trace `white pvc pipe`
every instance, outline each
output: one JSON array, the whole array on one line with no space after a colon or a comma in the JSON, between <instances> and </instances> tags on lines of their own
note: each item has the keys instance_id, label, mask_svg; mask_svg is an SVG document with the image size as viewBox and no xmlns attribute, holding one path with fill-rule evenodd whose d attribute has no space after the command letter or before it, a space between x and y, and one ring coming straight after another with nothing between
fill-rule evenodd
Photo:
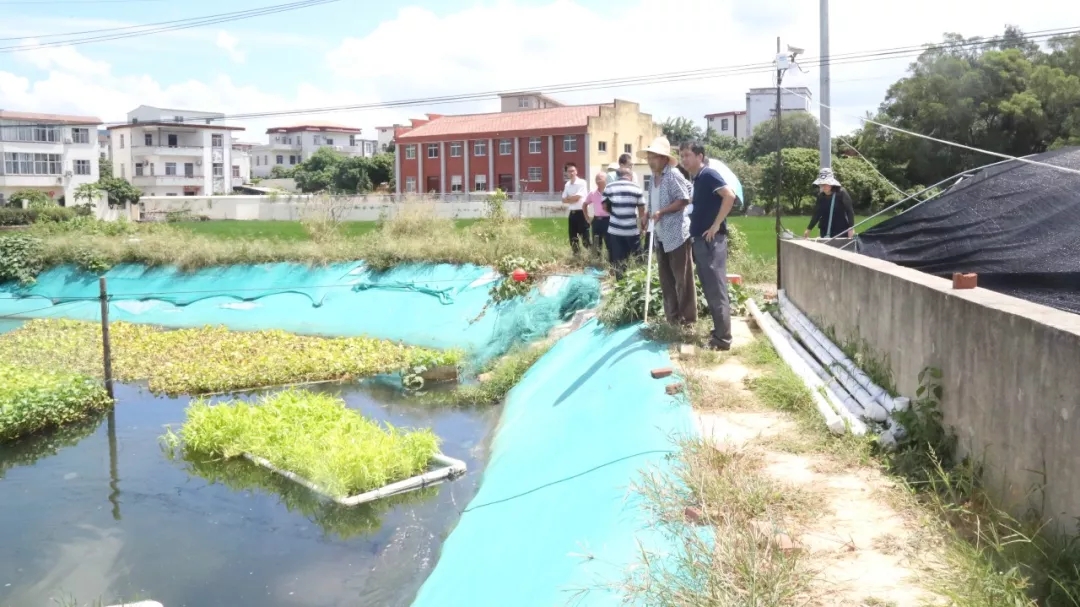
<instances>
[{"instance_id":1,"label":"white pvc pipe","mask_svg":"<svg viewBox=\"0 0 1080 607\"><path fill-rule=\"evenodd\" d=\"M832 354L823 341L829 341L816 328L804 318L800 318L797 309L786 299L781 301L781 315L791 331L795 334L848 392L852 395L859 406L858 414L868 421L883 422L887 419L888 411Z\"/></svg>"},{"instance_id":2,"label":"white pvc pipe","mask_svg":"<svg viewBox=\"0 0 1080 607\"><path fill-rule=\"evenodd\" d=\"M824 419L829 430L835 434L842 434L846 429L846 425L818 390L825 386L817 377L784 336L785 331L776 320L760 311L753 299L748 299L746 305L757 325L770 340L782 360L803 380L810 392L817 409Z\"/></svg>"},{"instance_id":3,"label":"white pvc pipe","mask_svg":"<svg viewBox=\"0 0 1080 607\"><path fill-rule=\"evenodd\" d=\"M803 360L811 371L816 375L823 385L820 389L826 401L845 423L853 435L861 436L866 433L867 427L852 409L859 408L858 404L820 364L789 332L783 330L783 337L788 341L792 348ZM784 326L780 325L782 331Z\"/></svg>"},{"instance_id":4,"label":"white pvc pipe","mask_svg":"<svg viewBox=\"0 0 1080 607\"><path fill-rule=\"evenodd\" d=\"M781 307L781 324L785 326L798 342L800 346L804 347L812 357L812 366L816 371L820 370L819 377L823 372L822 380L831 385L835 385L834 392L850 397L843 400L851 412L865 418L866 412L861 400L855 396L858 391L853 392L850 387L841 382L838 377L833 376L823 365L828 365L830 361L823 349L816 341L808 336L807 330L787 316Z\"/></svg>"},{"instance_id":5,"label":"white pvc pipe","mask_svg":"<svg viewBox=\"0 0 1080 607\"><path fill-rule=\"evenodd\" d=\"M893 406L893 397L883 388L877 385L834 344L787 298L783 290L779 290L778 295L781 304L791 311L793 316L804 326L841 368L845 369L858 384L863 387L886 412L891 412Z\"/></svg>"}]
</instances>

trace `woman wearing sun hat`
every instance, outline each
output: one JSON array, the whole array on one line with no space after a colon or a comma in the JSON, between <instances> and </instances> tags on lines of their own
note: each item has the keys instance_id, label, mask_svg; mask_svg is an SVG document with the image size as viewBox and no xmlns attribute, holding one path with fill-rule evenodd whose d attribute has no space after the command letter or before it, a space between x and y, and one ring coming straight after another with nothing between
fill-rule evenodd
<instances>
[{"instance_id":1,"label":"woman wearing sun hat","mask_svg":"<svg viewBox=\"0 0 1080 607\"><path fill-rule=\"evenodd\" d=\"M847 191L843 189L830 168L822 168L813 185L819 186L819 193L816 200L815 210L808 227L804 233L804 237L809 237L811 231L820 224L820 238L826 238L845 237L854 238L854 214L852 201Z\"/></svg>"}]
</instances>

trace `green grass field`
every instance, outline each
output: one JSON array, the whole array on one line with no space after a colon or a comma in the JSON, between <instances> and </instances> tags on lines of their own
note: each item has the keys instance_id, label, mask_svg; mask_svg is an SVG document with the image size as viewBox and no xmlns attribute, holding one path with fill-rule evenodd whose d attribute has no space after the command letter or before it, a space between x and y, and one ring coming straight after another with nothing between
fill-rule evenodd
<instances>
[{"instance_id":1,"label":"green grass field","mask_svg":"<svg viewBox=\"0 0 1080 607\"><path fill-rule=\"evenodd\" d=\"M258 220L246 221L225 220L200 222L181 222L172 225L200 234L228 239L237 238L268 238L290 241L307 241L309 237L299 221L264 221ZM751 253L768 259L775 258L775 220L771 217L753 217L741 216L730 219L731 224L738 226L746 235ZM563 218L539 218L527 220L532 233L561 241L567 239L567 220ZM345 234L352 237L362 236L376 229L376 222L347 222L342 225ZM810 219L804 216L782 217L783 226L798 235L802 235ZM456 222L458 227L467 226L477 220L463 219ZM860 216L857 221L864 219Z\"/></svg>"}]
</instances>

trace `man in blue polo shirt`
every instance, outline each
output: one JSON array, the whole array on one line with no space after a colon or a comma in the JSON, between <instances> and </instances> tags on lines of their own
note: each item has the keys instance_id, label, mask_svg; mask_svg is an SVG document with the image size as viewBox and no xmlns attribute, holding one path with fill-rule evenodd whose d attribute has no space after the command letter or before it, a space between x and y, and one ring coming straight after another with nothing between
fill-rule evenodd
<instances>
[{"instance_id":1,"label":"man in blue polo shirt","mask_svg":"<svg viewBox=\"0 0 1080 607\"><path fill-rule=\"evenodd\" d=\"M693 256L701 286L709 307L714 325L709 344L712 349L724 351L730 350L732 340L726 266L727 254L727 234L726 219L734 206L736 195L719 173L706 165L704 144L698 143L684 143L680 148L681 164L693 177L692 210L690 216L690 233Z\"/></svg>"}]
</instances>

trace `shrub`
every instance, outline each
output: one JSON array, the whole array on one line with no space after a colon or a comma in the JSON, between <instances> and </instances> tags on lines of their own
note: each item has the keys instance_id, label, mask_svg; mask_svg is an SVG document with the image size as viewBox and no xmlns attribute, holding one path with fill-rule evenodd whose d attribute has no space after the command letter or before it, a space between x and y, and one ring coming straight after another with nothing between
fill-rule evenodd
<instances>
[{"instance_id":1,"label":"shrub","mask_svg":"<svg viewBox=\"0 0 1080 607\"><path fill-rule=\"evenodd\" d=\"M603 300L599 313L599 320L608 327L616 328L644 320L647 268L642 264L628 269L620 280L614 281L611 290ZM654 269L649 287L650 308L651 318L656 320L663 319L663 298L658 271ZM745 304L748 294L743 287L728 283L728 290L732 314L745 314ZM700 282L695 275L696 300L699 318L707 318L710 313Z\"/></svg>"},{"instance_id":2,"label":"shrub","mask_svg":"<svg viewBox=\"0 0 1080 607\"><path fill-rule=\"evenodd\" d=\"M0 208L0 226L18 226L29 225L39 222L59 222L71 220L82 213L80 209L69 208L56 206L47 206L49 207L23 209L19 208Z\"/></svg>"},{"instance_id":3,"label":"shrub","mask_svg":"<svg viewBox=\"0 0 1080 607\"><path fill-rule=\"evenodd\" d=\"M114 377L120 381L148 380L151 391L170 394L218 392L315 381L346 381L373 375L393 373L409 367L459 366L464 354L457 351L439 351L363 337L327 338L300 336L277 330L244 332L231 331L222 327L207 327L166 331L152 326L117 322L110 326ZM14 331L0 336L0 360L19 360L29 366L42 369L65 368L96 376L101 376L101 332L97 323L69 320L32 320Z\"/></svg>"},{"instance_id":4,"label":"shrub","mask_svg":"<svg viewBox=\"0 0 1080 607\"><path fill-rule=\"evenodd\" d=\"M402 432L389 425L385 428L348 408L342 400L325 394L289 390L263 398L256 404L239 401L217 406L199 400L188 407L186 420L178 435L166 434L166 443L183 447L188 457L233 458L248 454L265 459L278 469L292 472L314 483L330 495L341 498L371 490L425 472L438 449L439 438L430 429Z\"/></svg>"},{"instance_id":5,"label":"shrub","mask_svg":"<svg viewBox=\"0 0 1080 607\"><path fill-rule=\"evenodd\" d=\"M83 420L95 413L107 408L111 402L101 384L83 375L73 373L35 370L0 364L0 442L6 441Z\"/></svg>"},{"instance_id":6,"label":"shrub","mask_svg":"<svg viewBox=\"0 0 1080 607\"><path fill-rule=\"evenodd\" d=\"M45 265L43 244L40 239L22 234L8 234L0 237L0 282L16 281L22 284L32 284Z\"/></svg>"}]
</instances>

